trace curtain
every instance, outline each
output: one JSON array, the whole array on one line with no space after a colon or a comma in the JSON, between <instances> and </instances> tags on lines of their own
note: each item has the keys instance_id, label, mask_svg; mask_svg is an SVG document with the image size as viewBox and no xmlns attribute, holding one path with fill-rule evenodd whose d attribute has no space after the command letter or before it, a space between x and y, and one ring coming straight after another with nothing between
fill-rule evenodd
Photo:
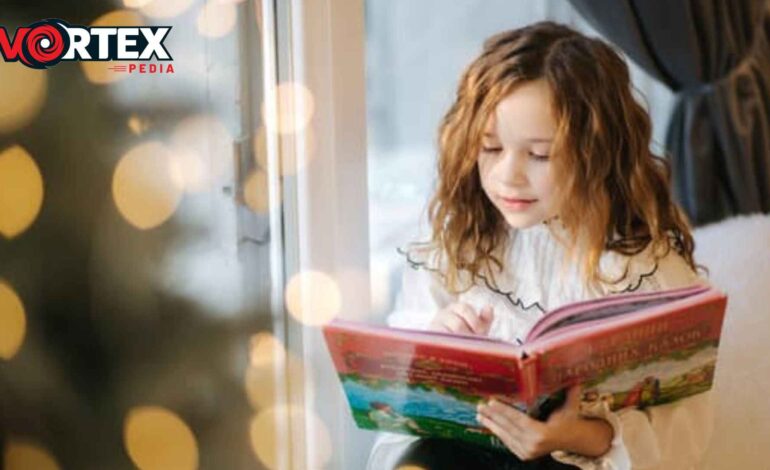
<instances>
[{"instance_id":1,"label":"curtain","mask_svg":"<svg viewBox=\"0 0 770 470\"><path fill-rule=\"evenodd\" d=\"M719 220L730 215L770 211L770 50L770 18L766 0L569 0L575 9L609 40L619 46L630 59L677 94L665 144L673 172L674 194L695 225Z\"/></svg>"}]
</instances>

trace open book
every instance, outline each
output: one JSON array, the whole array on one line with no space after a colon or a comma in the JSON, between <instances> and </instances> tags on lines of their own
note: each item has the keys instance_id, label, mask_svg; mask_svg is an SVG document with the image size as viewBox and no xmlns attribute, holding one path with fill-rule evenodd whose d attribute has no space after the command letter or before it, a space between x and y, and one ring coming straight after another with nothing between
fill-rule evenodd
<instances>
[{"instance_id":1,"label":"open book","mask_svg":"<svg viewBox=\"0 0 770 470\"><path fill-rule=\"evenodd\" d=\"M323 327L325 339L357 425L361 428L464 440L497 447L501 443L476 421L476 403L494 396L539 419L545 419L550 411L561 405L567 387L581 383L584 401L603 400L614 410L630 406L643 407L673 402L681 398L709 390L712 386L719 342L727 300L724 294L708 286L696 286L652 293L626 294L570 304L549 312L534 325L522 345L482 337L393 328L336 320Z\"/></svg>"}]
</instances>

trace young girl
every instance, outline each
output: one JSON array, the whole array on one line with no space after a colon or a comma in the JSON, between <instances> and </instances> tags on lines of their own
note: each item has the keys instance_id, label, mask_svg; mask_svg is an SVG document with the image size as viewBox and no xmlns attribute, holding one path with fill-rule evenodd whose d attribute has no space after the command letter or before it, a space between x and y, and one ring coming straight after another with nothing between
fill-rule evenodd
<instances>
[{"instance_id":1,"label":"young girl","mask_svg":"<svg viewBox=\"0 0 770 470\"><path fill-rule=\"evenodd\" d=\"M399 308L387 318L392 326L484 335L519 342L531 326L545 313L566 303L625 292L667 289L700 282L693 257L693 239L684 216L670 198L667 165L650 152L651 124L646 111L633 99L627 65L609 45L552 22L544 22L492 36L485 42L481 55L467 68L458 87L457 96L440 127L437 189L428 209L433 233L429 242L411 244L404 252L407 262ZM666 405L640 410L630 407L612 413L605 400L582 401L579 387L569 390L566 403L543 423L495 400L478 406L478 421L500 438L510 452L492 451L457 442L384 433L378 436L367 465L370 470L412 466L425 469L496 468L666 469L693 469L705 450L711 433L712 413L709 391Z\"/></svg>"}]
</instances>

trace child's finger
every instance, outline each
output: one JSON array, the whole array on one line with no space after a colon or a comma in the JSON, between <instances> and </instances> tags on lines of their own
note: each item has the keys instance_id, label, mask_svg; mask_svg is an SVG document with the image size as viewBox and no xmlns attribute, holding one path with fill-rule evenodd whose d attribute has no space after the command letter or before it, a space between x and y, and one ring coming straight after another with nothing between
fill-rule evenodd
<instances>
[{"instance_id":1,"label":"child's finger","mask_svg":"<svg viewBox=\"0 0 770 470\"><path fill-rule=\"evenodd\" d=\"M479 318L479 317L469 305L465 304L458 304L453 311L457 315L465 322L468 328L472 333L477 334L483 329L482 321Z\"/></svg>"},{"instance_id":2,"label":"child's finger","mask_svg":"<svg viewBox=\"0 0 770 470\"><path fill-rule=\"evenodd\" d=\"M480 314L479 316L482 321L489 323L494 319L494 310L492 306L488 305L481 309Z\"/></svg>"},{"instance_id":3,"label":"child's finger","mask_svg":"<svg viewBox=\"0 0 770 470\"><path fill-rule=\"evenodd\" d=\"M579 409L580 404L582 395L582 389L581 385L575 385L568 389L567 395L564 407L569 409L570 408Z\"/></svg>"},{"instance_id":4,"label":"child's finger","mask_svg":"<svg viewBox=\"0 0 770 470\"><path fill-rule=\"evenodd\" d=\"M470 326L459 312L455 310L451 310L445 319L443 323L452 333L457 333L472 334L473 332Z\"/></svg>"},{"instance_id":5,"label":"child's finger","mask_svg":"<svg viewBox=\"0 0 770 470\"><path fill-rule=\"evenodd\" d=\"M481 321L483 326L482 330L478 332L478 334L487 335L491 327L494 316L494 311L492 306L488 305L481 310L479 317Z\"/></svg>"},{"instance_id":6,"label":"child's finger","mask_svg":"<svg viewBox=\"0 0 770 470\"><path fill-rule=\"evenodd\" d=\"M501 426L489 417L478 412L477 417L477 421L492 432L494 434L503 442L510 451L517 455L520 459L524 457L524 453L519 442L511 437L507 429Z\"/></svg>"}]
</instances>

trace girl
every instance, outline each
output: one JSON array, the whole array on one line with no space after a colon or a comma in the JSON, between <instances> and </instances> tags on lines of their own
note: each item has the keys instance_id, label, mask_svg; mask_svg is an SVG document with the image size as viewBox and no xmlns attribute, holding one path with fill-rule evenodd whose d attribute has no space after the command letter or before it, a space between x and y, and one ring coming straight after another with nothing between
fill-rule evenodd
<instances>
[{"instance_id":1,"label":"girl","mask_svg":"<svg viewBox=\"0 0 770 470\"><path fill-rule=\"evenodd\" d=\"M646 111L633 99L627 65L611 47L562 25L544 22L492 36L485 42L481 55L464 71L455 100L440 126L437 190L428 208L433 231L429 242L411 244L404 253L409 264L405 269L400 307L388 317L389 325L484 335L519 342L535 322L548 311L566 303L625 292L673 288L699 282L693 257L694 244L687 222L670 197L666 162L650 153L651 124ZM496 402L480 404L477 420L502 440L510 452L490 451L462 443L382 433L377 439L369 459L368 469L388 469L411 465L425 469L485 468L688 469L697 465L711 434L712 411L709 392L641 411L630 407L612 413L604 400L582 401L579 388L570 389L566 403L544 422L534 420L512 407Z\"/></svg>"}]
</instances>

